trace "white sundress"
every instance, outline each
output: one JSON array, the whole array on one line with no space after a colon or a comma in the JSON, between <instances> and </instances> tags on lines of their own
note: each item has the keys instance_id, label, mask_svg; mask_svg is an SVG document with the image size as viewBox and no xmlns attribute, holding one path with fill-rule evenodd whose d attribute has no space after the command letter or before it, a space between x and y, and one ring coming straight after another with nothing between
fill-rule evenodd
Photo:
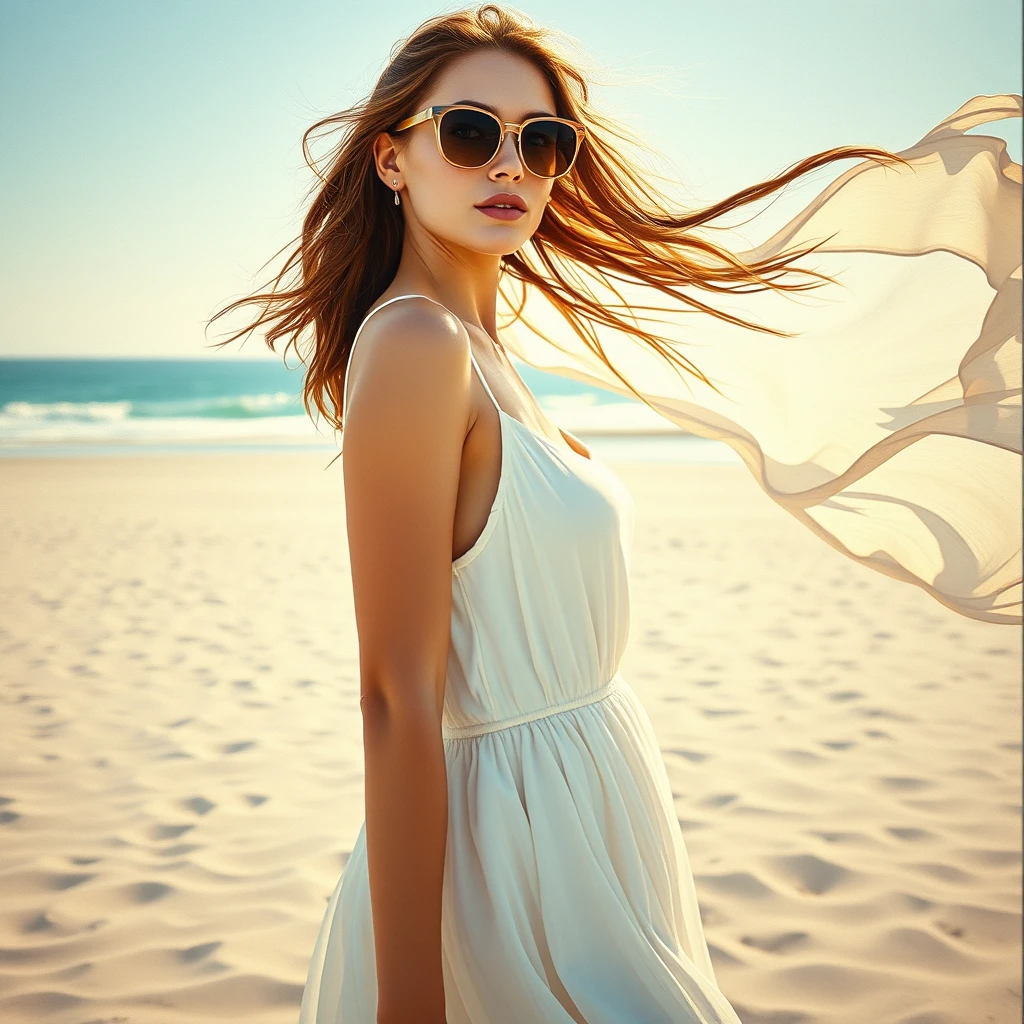
<instances>
[{"instance_id":1,"label":"white sundress","mask_svg":"<svg viewBox=\"0 0 1024 1024\"><path fill-rule=\"evenodd\" d=\"M441 920L447 1024L742 1024L717 984L701 922L691 867L675 812L669 779L648 714L619 669L629 630L629 555L634 529L634 502L622 480L604 463L554 444L500 408L474 357L473 366L499 413L502 450L500 478L490 514L477 540L452 566L452 618L442 729L447 768L449 815ZM326 910L311 959L300 1012L300 1024L376 1024L376 974L364 823Z\"/></svg>"}]
</instances>

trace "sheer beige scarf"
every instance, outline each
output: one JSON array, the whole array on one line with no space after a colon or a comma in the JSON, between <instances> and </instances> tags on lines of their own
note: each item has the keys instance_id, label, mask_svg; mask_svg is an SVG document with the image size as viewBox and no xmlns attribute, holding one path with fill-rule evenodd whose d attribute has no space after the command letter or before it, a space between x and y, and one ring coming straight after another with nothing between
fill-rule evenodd
<instances>
[{"instance_id":1,"label":"sheer beige scarf","mask_svg":"<svg viewBox=\"0 0 1024 1024\"><path fill-rule=\"evenodd\" d=\"M789 223L741 257L760 258L833 235L816 253L796 263L829 273L840 283L793 295L758 292L702 300L758 323L800 333L785 339L729 324L679 305L679 313L636 314L643 305L663 307L672 301L638 284L619 288L635 317L684 352L725 395L678 371L633 336L597 326L600 343L611 362L657 413L690 433L723 441L733 447L766 493L834 548L877 571L921 587L955 612L993 623L1021 623L1021 165L1010 160L1002 139L964 132L989 121L1022 116L1020 94L974 97L901 154L914 169L863 162L841 174ZM568 326L544 296L530 288L523 321L502 328L502 341L513 354L537 368L630 396L628 389ZM609 306L622 303L605 288Z\"/></svg>"}]
</instances>

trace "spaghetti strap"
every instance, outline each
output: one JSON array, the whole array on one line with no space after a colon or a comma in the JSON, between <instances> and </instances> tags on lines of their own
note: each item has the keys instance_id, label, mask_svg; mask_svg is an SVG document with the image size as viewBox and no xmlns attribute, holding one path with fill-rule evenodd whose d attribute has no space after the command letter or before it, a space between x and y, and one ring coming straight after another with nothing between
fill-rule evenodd
<instances>
[{"instance_id":1,"label":"spaghetti strap","mask_svg":"<svg viewBox=\"0 0 1024 1024\"><path fill-rule=\"evenodd\" d=\"M406 293L387 300L369 311L358 327L349 352L343 377L343 401L341 421L343 427L348 401L348 373L351 365L353 352L366 323L375 312L401 299L418 297L426 299L440 306L448 312L452 312L444 304L428 296L417 293ZM500 415L502 410L494 396L488 383L480 369L470 345L469 354L476 373Z\"/></svg>"},{"instance_id":2,"label":"spaghetti strap","mask_svg":"<svg viewBox=\"0 0 1024 1024\"><path fill-rule=\"evenodd\" d=\"M500 417L502 410L497 401L485 377L481 371L470 346L470 358L477 374L483 386L495 407Z\"/></svg>"}]
</instances>

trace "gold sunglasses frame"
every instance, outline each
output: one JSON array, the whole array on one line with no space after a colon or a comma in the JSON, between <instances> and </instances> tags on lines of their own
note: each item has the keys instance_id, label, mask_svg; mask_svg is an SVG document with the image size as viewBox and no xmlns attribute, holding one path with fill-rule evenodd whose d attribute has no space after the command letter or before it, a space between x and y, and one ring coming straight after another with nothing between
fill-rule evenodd
<instances>
[{"instance_id":1,"label":"gold sunglasses frame","mask_svg":"<svg viewBox=\"0 0 1024 1024\"><path fill-rule=\"evenodd\" d=\"M510 131L515 133L517 154L525 169L536 176L549 180L555 180L566 175L572 170L586 137L586 127L578 122L569 119L548 115L531 118L519 124L511 122L502 122L493 112L468 104L433 105L399 122L394 129L395 133L405 130L430 119L434 122L435 138L438 150L443 159L451 165L463 169L477 169L488 166L499 154L505 138ZM445 155L440 137L440 124L443 114L449 111L459 109L471 110L492 117L501 127L500 136L494 154L482 164L471 168L455 163ZM529 125L537 121L556 122L567 125L576 132L576 150L566 170L555 175L540 175L528 167L521 150L521 132Z\"/></svg>"}]
</instances>

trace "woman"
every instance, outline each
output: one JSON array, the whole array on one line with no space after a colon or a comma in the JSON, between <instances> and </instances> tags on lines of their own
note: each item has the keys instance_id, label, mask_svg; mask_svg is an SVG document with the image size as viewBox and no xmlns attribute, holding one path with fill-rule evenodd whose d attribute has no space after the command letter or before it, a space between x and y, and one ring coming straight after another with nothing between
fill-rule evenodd
<instances>
[{"instance_id":1,"label":"woman","mask_svg":"<svg viewBox=\"0 0 1024 1024\"><path fill-rule=\"evenodd\" d=\"M689 285L723 293L733 284L781 293L813 286L775 281L794 259L816 248L742 261L695 230L723 212L766 196L816 166L857 155L896 167L908 161L880 149L847 147L808 158L791 171L698 214L673 214L620 149L627 136L589 107L585 79L551 35L509 9L489 5L427 21L399 48L366 103L326 121L349 127L305 221L301 243L282 272L302 271L296 287L259 294L268 342L314 327L305 398L345 432L344 484L359 649L366 774L366 820L322 920L299 1015L303 1024L624 1024L641 1021L737 1024L739 1018L717 986L665 768L647 714L618 668L629 626L628 578L634 507L624 484L581 441L550 423L507 357L498 324L502 276L527 284L570 323L580 344L515 340L520 355L550 368L639 395L673 420L683 415L636 362L627 378L602 353L597 331L611 331L660 362L659 383L683 369L714 391L705 375L638 322L639 303L616 313L612 281L629 280L753 335L781 333L712 309L682 291Z\"/></svg>"}]
</instances>

